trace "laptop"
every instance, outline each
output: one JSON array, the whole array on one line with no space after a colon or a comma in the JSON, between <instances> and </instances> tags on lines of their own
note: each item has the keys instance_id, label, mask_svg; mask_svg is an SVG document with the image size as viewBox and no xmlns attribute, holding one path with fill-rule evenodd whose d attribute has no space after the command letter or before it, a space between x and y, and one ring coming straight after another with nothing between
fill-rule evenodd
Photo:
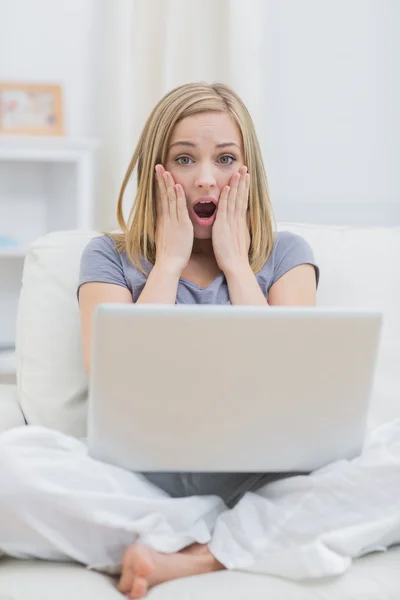
<instances>
[{"instance_id":1,"label":"laptop","mask_svg":"<svg viewBox=\"0 0 400 600\"><path fill-rule=\"evenodd\" d=\"M370 310L309 307L278 307L129 304L103 304L96 307L94 315L88 414L88 452L95 458L133 471L248 472L309 472L339 459L351 459L362 452L382 324L382 313Z\"/></svg>"}]
</instances>

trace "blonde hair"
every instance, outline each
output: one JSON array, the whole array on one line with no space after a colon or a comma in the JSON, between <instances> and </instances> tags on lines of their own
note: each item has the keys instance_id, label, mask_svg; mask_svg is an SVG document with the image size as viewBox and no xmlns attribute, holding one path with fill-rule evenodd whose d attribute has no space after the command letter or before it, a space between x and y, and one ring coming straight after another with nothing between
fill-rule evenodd
<instances>
[{"instance_id":1,"label":"blonde hair","mask_svg":"<svg viewBox=\"0 0 400 600\"><path fill-rule=\"evenodd\" d=\"M271 253L273 245L273 213L269 196L267 180L259 144L252 119L245 105L230 87L222 83L209 84L200 82L186 84L175 88L163 97L154 108L146 122L124 178L119 195L117 213L118 220L122 233L107 233L113 239L119 252L125 251L132 263L144 273L142 259L155 263L156 255L155 233L157 220L155 196L155 165L166 163L170 141L174 128L179 121L195 114L211 111L228 113L238 125L242 137L244 160L250 176L248 223L251 240L249 252L249 262L254 273L259 272ZM137 191L135 200L126 223L123 214L123 195L137 164Z\"/></svg>"}]
</instances>

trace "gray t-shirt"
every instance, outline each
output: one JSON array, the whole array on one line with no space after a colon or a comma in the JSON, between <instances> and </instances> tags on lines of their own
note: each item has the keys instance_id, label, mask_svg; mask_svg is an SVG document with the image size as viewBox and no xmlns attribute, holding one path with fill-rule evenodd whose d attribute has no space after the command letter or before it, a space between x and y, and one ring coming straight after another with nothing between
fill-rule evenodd
<instances>
[{"instance_id":1,"label":"gray t-shirt","mask_svg":"<svg viewBox=\"0 0 400 600\"><path fill-rule=\"evenodd\" d=\"M246 492L254 492L270 482L286 477L296 475L295 473L177 473L142 473L151 483L161 488L172 497L181 497L199 495L218 495L230 509L236 505ZM127 288L131 291L134 301L139 297L146 283L147 276L131 264L125 253L118 253L112 239L104 234L91 239L82 254L78 291L80 286L87 282L103 282L116 284ZM273 250L268 260L256 277L260 287L267 299L270 287L283 275L291 269L301 264L310 264L315 267L317 286L320 274L311 247L301 236L288 232L278 232L276 236ZM228 289L225 277L221 273L208 287L203 288L184 278L180 278L178 287L176 303L181 304L230 304ZM152 265L143 261L143 265L147 274L151 271Z\"/></svg>"},{"instance_id":2,"label":"gray t-shirt","mask_svg":"<svg viewBox=\"0 0 400 600\"><path fill-rule=\"evenodd\" d=\"M78 291L81 284L89 282L101 282L117 284L129 289L135 302L138 299L146 283L147 277L130 262L125 252L119 254L112 239L104 234L91 239L82 253ZM301 264L310 264L314 266L318 284L319 272L311 246L300 236L290 232L277 232L272 253L260 272L256 274L256 279L267 300L270 287L283 275L291 269ZM177 293L177 304L230 304L228 288L227 283L223 274L219 274L208 287L203 288L184 278L180 278ZM147 274L152 270L152 263L143 260L142 264Z\"/></svg>"}]
</instances>

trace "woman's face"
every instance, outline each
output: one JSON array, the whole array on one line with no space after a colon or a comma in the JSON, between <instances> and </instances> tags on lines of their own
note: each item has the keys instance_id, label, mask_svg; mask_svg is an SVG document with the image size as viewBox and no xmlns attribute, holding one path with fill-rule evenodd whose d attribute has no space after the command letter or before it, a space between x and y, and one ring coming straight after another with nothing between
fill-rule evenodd
<instances>
[{"instance_id":1,"label":"woman's face","mask_svg":"<svg viewBox=\"0 0 400 600\"><path fill-rule=\"evenodd\" d=\"M194 227L194 237L198 239L210 239L219 198L224 186L228 185L232 176L244 164L240 131L237 125L227 113L217 112L205 112L188 117L179 122L174 129L168 151L167 160L164 168L171 173L176 183L182 184L185 194L189 215Z\"/></svg>"}]
</instances>

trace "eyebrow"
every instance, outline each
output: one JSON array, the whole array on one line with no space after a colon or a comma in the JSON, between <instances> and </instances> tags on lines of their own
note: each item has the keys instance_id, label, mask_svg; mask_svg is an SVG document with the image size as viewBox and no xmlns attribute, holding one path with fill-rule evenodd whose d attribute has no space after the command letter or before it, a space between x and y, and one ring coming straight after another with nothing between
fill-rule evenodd
<instances>
[{"instance_id":1,"label":"eyebrow","mask_svg":"<svg viewBox=\"0 0 400 600\"><path fill-rule=\"evenodd\" d=\"M174 146L179 145L191 147L196 147L196 144L193 143L189 141L183 140L181 141L177 141L170 145L170 149ZM221 148L230 146L234 145L238 147L240 150L240 145L235 142L226 142L224 143L216 144L215 148Z\"/></svg>"}]
</instances>

